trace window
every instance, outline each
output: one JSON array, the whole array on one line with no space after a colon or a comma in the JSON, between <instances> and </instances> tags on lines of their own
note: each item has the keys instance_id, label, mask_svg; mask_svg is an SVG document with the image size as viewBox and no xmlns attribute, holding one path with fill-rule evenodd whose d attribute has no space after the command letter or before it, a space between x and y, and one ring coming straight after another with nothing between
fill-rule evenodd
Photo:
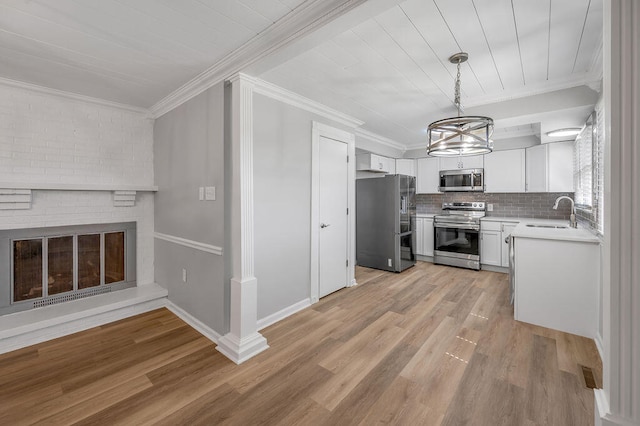
<instances>
[{"instance_id":1,"label":"window","mask_svg":"<svg viewBox=\"0 0 640 426\"><path fill-rule=\"evenodd\" d=\"M591 210L593 206L593 193L592 189L593 175L593 120L591 116L574 142L574 174L575 202L578 208L585 210Z\"/></svg>"},{"instance_id":2,"label":"window","mask_svg":"<svg viewBox=\"0 0 640 426\"><path fill-rule=\"evenodd\" d=\"M581 132L576 139L574 145L574 169L575 201L579 216L590 223L592 228L602 235L604 219L604 147L605 143L604 132L604 116L603 103L599 102L594 113L590 116Z\"/></svg>"}]
</instances>

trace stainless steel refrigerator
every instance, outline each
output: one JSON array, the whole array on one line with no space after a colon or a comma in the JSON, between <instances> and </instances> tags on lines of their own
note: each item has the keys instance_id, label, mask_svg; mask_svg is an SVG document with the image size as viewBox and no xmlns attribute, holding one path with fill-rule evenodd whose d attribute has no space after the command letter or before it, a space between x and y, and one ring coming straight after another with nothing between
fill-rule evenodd
<instances>
[{"instance_id":1,"label":"stainless steel refrigerator","mask_svg":"<svg viewBox=\"0 0 640 426\"><path fill-rule=\"evenodd\" d=\"M415 177L403 175L388 175L381 178L357 179L356 184L356 260L358 265L390 271L401 272L415 264Z\"/></svg>"}]
</instances>

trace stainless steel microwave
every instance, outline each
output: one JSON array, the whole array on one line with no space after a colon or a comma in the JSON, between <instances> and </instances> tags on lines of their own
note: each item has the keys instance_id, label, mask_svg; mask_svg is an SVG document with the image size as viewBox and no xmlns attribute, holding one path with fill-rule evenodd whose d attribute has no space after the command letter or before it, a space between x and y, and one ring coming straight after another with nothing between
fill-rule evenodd
<instances>
[{"instance_id":1,"label":"stainless steel microwave","mask_svg":"<svg viewBox=\"0 0 640 426\"><path fill-rule=\"evenodd\" d=\"M464 192L471 191L475 191L484 192L484 176L483 169L460 169L458 170L452 170L440 171L439 175L440 179L439 186L439 191L443 192L452 191Z\"/></svg>"}]
</instances>

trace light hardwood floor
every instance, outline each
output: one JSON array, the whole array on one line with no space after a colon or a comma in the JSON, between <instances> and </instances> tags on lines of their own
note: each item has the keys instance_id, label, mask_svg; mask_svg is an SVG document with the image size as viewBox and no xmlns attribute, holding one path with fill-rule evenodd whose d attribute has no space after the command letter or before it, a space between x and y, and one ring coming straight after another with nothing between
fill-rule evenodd
<instances>
[{"instance_id":1,"label":"light hardwood floor","mask_svg":"<svg viewBox=\"0 0 640 426\"><path fill-rule=\"evenodd\" d=\"M593 423L593 392L586 387L581 366L591 367L600 386L601 365L594 343L588 339L514 321L512 308L507 299L507 275L483 271L478 272L423 263L400 274L357 267L358 286L329 295L317 304L262 331L272 348L237 367L214 349L214 345L167 310L162 309L0 356L0 425L33 424L201 424L362 425L385 424L414 425L589 425Z\"/></svg>"}]
</instances>

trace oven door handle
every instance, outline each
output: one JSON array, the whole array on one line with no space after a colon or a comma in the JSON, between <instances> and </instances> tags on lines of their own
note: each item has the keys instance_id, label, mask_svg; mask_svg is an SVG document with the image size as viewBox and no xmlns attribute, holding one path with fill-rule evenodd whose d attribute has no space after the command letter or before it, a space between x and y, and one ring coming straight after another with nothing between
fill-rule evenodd
<instances>
[{"instance_id":1,"label":"oven door handle","mask_svg":"<svg viewBox=\"0 0 640 426\"><path fill-rule=\"evenodd\" d=\"M469 224L469 225L445 223L434 223L434 227L437 228L444 228L459 229L466 230L479 231L480 229L479 225L475 225Z\"/></svg>"}]
</instances>

